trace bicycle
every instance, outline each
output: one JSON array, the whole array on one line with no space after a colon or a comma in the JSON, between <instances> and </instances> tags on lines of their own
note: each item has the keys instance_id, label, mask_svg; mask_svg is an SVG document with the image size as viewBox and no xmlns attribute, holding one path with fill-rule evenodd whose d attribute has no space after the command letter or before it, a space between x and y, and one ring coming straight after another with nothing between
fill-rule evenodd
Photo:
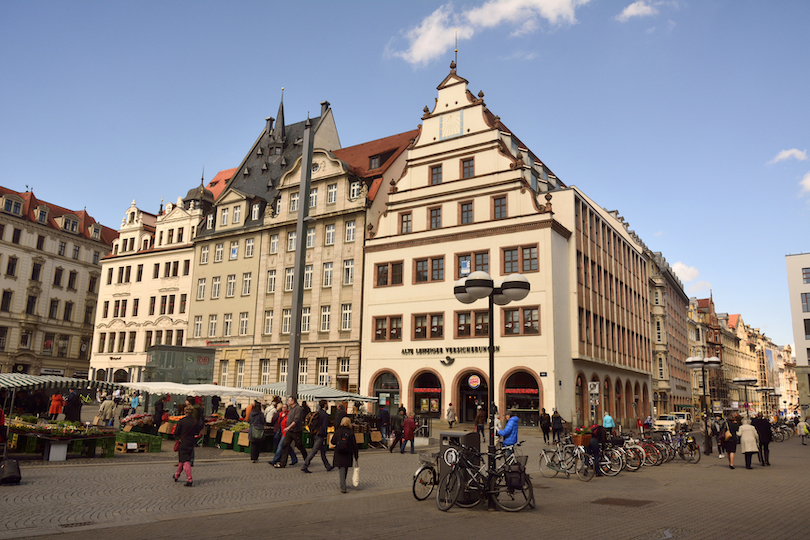
<instances>
[{"instance_id":1,"label":"bicycle","mask_svg":"<svg viewBox=\"0 0 810 540\"><path fill-rule=\"evenodd\" d=\"M450 442L453 445L459 447L460 451L456 453L454 461L450 463L451 471L439 481L436 499L438 508L443 511L449 510L452 506L472 507L488 497L500 509L511 512L519 511L530 505L534 506L533 488L529 477L525 472L526 456L518 456L504 448L495 454L482 453L461 443ZM485 457L504 458L504 463L494 471L490 472ZM463 487L465 496L459 505L459 498ZM475 464L473 460L481 462Z\"/></svg>"},{"instance_id":2,"label":"bicycle","mask_svg":"<svg viewBox=\"0 0 810 540\"><path fill-rule=\"evenodd\" d=\"M574 471L575 461L575 446L571 441L570 436L566 434L564 442L557 442L555 450L542 450L539 461L541 475L547 478L553 478L559 473L564 473L567 479Z\"/></svg>"},{"instance_id":3,"label":"bicycle","mask_svg":"<svg viewBox=\"0 0 810 540\"><path fill-rule=\"evenodd\" d=\"M420 501L427 499L432 493L437 483L437 474L435 464L438 457L438 453L422 453L420 456L420 465L414 474L412 491L415 498Z\"/></svg>"}]
</instances>

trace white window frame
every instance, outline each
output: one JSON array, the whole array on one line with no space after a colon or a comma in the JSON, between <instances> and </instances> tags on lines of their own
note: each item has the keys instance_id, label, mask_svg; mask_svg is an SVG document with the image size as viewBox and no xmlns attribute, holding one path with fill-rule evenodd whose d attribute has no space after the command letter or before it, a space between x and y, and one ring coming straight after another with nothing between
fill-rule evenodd
<instances>
[{"instance_id":1,"label":"white window frame","mask_svg":"<svg viewBox=\"0 0 810 540\"><path fill-rule=\"evenodd\" d=\"M361 186L360 181L354 181L350 183L350 199L352 200L357 199L360 195L361 190Z\"/></svg>"},{"instance_id":2,"label":"white window frame","mask_svg":"<svg viewBox=\"0 0 810 540\"><path fill-rule=\"evenodd\" d=\"M240 223L241 217L241 205L238 205L233 207L233 223L235 224Z\"/></svg>"},{"instance_id":3,"label":"white window frame","mask_svg":"<svg viewBox=\"0 0 810 540\"><path fill-rule=\"evenodd\" d=\"M242 291L242 296L246 296L250 295L251 291L252 281L252 272L243 272Z\"/></svg>"},{"instance_id":4,"label":"white window frame","mask_svg":"<svg viewBox=\"0 0 810 540\"><path fill-rule=\"evenodd\" d=\"M344 331L351 330L352 310L352 304L341 304L341 330Z\"/></svg>"},{"instance_id":5,"label":"white window frame","mask_svg":"<svg viewBox=\"0 0 810 540\"><path fill-rule=\"evenodd\" d=\"M288 252L292 252L296 250L296 239L297 235L296 231L289 231L288 234L288 241L287 250Z\"/></svg>"},{"instance_id":6,"label":"white window frame","mask_svg":"<svg viewBox=\"0 0 810 540\"><path fill-rule=\"evenodd\" d=\"M318 384L322 386L326 386L329 382L328 365L328 358L319 358L318 361Z\"/></svg>"},{"instance_id":7,"label":"white window frame","mask_svg":"<svg viewBox=\"0 0 810 540\"><path fill-rule=\"evenodd\" d=\"M265 310L264 315L264 329L263 333L266 335L272 334L273 318L273 310Z\"/></svg>"},{"instance_id":8,"label":"white window frame","mask_svg":"<svg viewBox=\"0 0 810 540\"><path fill-rule=\"evenodd\" d=\"M222 243L217 243L215 246L214 262L217 263L222 262L223 258L224 244Z\"/></svg>"},{"instance_id":9,"label":"white window frame","mask_svg":"<svg viewBox=\"0 0 810 540\"><path fill-rule=\"evenodd\" d=\"M242 387L244 383L244 374L245 360L236 360L236 368L237 372L236 377L236 387Z\"/></svg>"},{"instance_id":10,"label":"white window frame","mask_svg":"<svg viewBox=\"0 0 810 540\"><path fill-rule=\"evenodd\" d=\"M206 280L206 278L199 278L198 280L197 293L197 300L204 300L205 296Z\"/></svg>"},{"instance_id":11,"label":"white window frame","mask_svg":"<svg viewBox=\"0 0 810 540\"><path fill-rule=\"evenodd\" d=\"M329 184L327 187L327 204L335 204L337 199L337 184Z\"/></svg>"},{"instance_id":12,"label":"white window frame","mask_svg":"<svg viewBox=\"0 0 810 540\"><path fill-rule=\"evenodd\" d=\"M335 224L327 224L325 228L325 245L334 245L335 241Z\"/></svg>"},{"instance_id":13,"label":"white window frame","mask_svg":"<svg viewBox=\"0 0 810 540\"><path fill-rule=\"evenodd\" d=\"M270 242L269 253L274 254L278 252L278 247L279 235L277 234L273 234L270 238Z\"/></svg>"},{"instance_id":14,"label":"white window frame","mask_svg":"<svg viewBox=\"0 0 810 540\"><path fill-rule=\"evenodd\" d=\"M261 359L260 362L260 369L261 375L260 384L264 385L266 384L270 384L270 359Z\"/></svg>"},{"instance_id":15,"label":"white window frame","mask_svg":"<svg viewBox=\"0 0 810 540\"><path fill-rule=\"evenodd\" d=\"M309 208L317 208L318 189L316 186L315 188L311 188L309 196Z\"/></svg>"},{"instance_id":16,"label":"white window frame","mask_svg":"<svg viewBox=\"0 0 810 540\"><path fill-rule=\"evenodd\" d=\"M327 332L330 330L331 314L331 306L321 306L321 315L320 332Z\"/></svg>"},{"instance_id":17,"label":"white window frame","mask_svg":"<svg viewBox=\"0 0 810 540\"><path fill-rule=\"evenodd\" d=\"M282 323L281 334L289 334L291 330L291 309L286 308L282 310Z\"/></svg>"},{"instance_id":18,"label":"white window frame","mask_svg":"<svg viewBox=\"0 0 810 540\"><path fill-rule=\"evenodd\" d=\"M310 333L311 308L310 307L302 307L301 333Z\"/></svg>"},{"instance_id":19,"label":"white window frame","mask_svg":"<svg viewBox=\"0 0 810 540\"><path fill-rule=\"evenodd\" d=\"M209 320L208 337L215 337L217 328L217 316L218 315L214 314L209 315Z\"/></svg>"},{"instance_id":20,"label":"white window frame","mask_svg":"<svg viewBox=\"0 0 810 540\"><path fill-rule=\"evenodd\" d=\"M331 287L333 280L333 262L326 262L323 266L323 287Z\"/></svg>"},{"instance_id":21,"label":"white window frame","mask_svg":"<svg viewBox=\"0 0 810 540\"><path fill-rule=\"evenodd\" d=\"M252 220L258 220L259 218L260 207L259 203L254 203L252 206Z\"/></svg>"},{"instance_id":22,"label":"white window frame","mask_svg":"<svg viewBox=\"0 0 810 540\"><path fill-rule=\"evenodd\" d=\"M313 276L313 265L305 265L304 278L304 289L306 290L312 288Z\"/></svg>"},{"instance_id":23,"label":"white window frame","mask_svg":"<svg viewBox=\"0 0 810 540\"><path fill-rule=\"evenodd\" d=\"M254 251L254 238L250 238L245 240L245 258L248 258L253 257Z\"/></svg>"},{"instance_id":24,"label":"white window frame","mask_svg":"<svg viewBox=\"0 0 810 540\"><path fill-rule=\"evenodd\" d=\"M221 218L220 222L222 226L228 225L229 213L229 209L227 208L222 208L221 211Z\"/></svg>"},{"instance_id":25,"label":"white window frame","mask_svg":"<svg viewBox=\"0 0 810 540\"><path fill-rule=\"evenodd\" d=\"M274 293L276 286L276 270L268 270L267 275L267 293Z\"/></svg>"},{"instance_id":26,"label":"white window frame","mask_svg":"<svg viewBox=\"0 0 810 540\"><path fill-rule=\"evenodd\" d=\"M231 313L225 313L223 319L223 337L230 337L232 334L232 326L233 318Z\"/></svg>"},{"instance_id":27,"label":"white window frame","mask_svg":"<svg viewBox=\"0 0 810 540\"><path fill-rule=\"evenodd\" d=\"M221 361L220 366L221 367L220 374L220 385L224 386L228 386L228 367L229 361L225 360L226 361Z\"/></svg>"},{"instance_id":28,"label":"white window frame","mask_svg":"<svg viewBox=\"0 0 810 540\"><path fill-rule=\"evenodd\" d=\"M299 358L299 369L298 384L307 384L308 372L308 358Z\"/></svg>"},{"instance_id":29,"label":"white window frame","mask_svg":"<svg viewBox=\"0 0 810 540\"><path fill-rule=\"evenodd\" d=\"M287 378L288 359L284 358L285 359L279 359L278 362L279 369L278 372L278 382L286 382Z\"/></svg>"},{"instance_id":30,"label":"white window frame","mask_svg":"<svg viewBox=\"0 0 810 540\"><path fill-rule=\"evenodd\" d=\"M194 326L193 330L195 339L196 338L200 338L201 337L202 329L202 317L203 316L199 315L194 317Z\"/></svg>"},{"instance_id":31,"label":"white window frame","mask_svg":"<svg viewBox=\"0 0 810 540\"><path fill-rule=\"evenodd\" d=\"M307 249L314 248L315 242L315 229L316 228L312 227L307 229L306 242L306 247Z\"/></svg>"},{"instance_id":32,"label":"white window frame","mask_svg":"<svg viewBox=\"0 0 810 540\"><path fill-rule=\"evenodd\" d=\"M343 279L343 285L353 285L354 265L354 259L344 260Z\"/></svg>"},{"instance_id":33,"label":"white window frame","mask_svg":"<svg viewBox=\"0 0 810 540\"><path fill-rule=\"evenodd\" d=\"M209 246L205 245L207 246L202 246L201 250L200 259L200 264L207 264L208 262L209 250Z\"/></svg>"},{"instance_id":34,"label":"white window frame","mask_svg":"<svg viewBox=\"0 0 810 540\"><path fill-rule=\"evenodd\" d=\"M345 242L354 242L356 235L356 224L355 220L350 220L345 223Z\"/></svg>"},{"instance_id":35,"label":"white window frame","mask_svg":"<svg viewBox=\"0 0 810 540\"><path fill-rule=\"evenodd\" d=\"M347 357L339 358L339 374L344 375L348 375L350 371L350 359Z\"/></svg>"},{"instance_id":36,"label":"white window frame","mask_svg":"<svg viewBox=\"0 0 810 540\"><path fill-rule=\"evenodd\" d=\"M235 284L236 274L229 274L226 279L226 298L230 298L234 297L235 293Z\"/></svg>"},{"instance_id":37,"label":"white window frame","mask_svg":"<svg viewBox=\"0 0 810 540\"><path fill-rule=\"evenodd\" d=\"M299 194L297 191L296 193L292 193L290 196L290 200L289 211L292 212L297 212L299 207Z\"/></svg>"},{"instance_id":38,"label":"white window frame","mask_svg":"<svg viewBox=\"0 0 810 540\"><path fill-rule=\"evenodd\" d=\"M211 299L215 299L219 298L221 280L220 276L212 277L211 290Z\"/></svg>"},{"instance_id":39,"label":"white window frame","mask_svg":"<svg viewBox=\"0 0 810 540\"><path fill-rule=\"evenodd\" d=\"M239 242L240 241L236 240L235 241L231 241L229 258L230 260L234 260L238 259Z\"/></svg>"},{"instance_id":40,"label":"white window frame","mask_svg":"<svg viewBox=\"0 0 810 540\"><path fill-rule=\"evenodd\" d=\"M239 336L245 336L248 334L249 316L248 312L240 312L239 327Z\"/></svg>"},{"instance_id":41,"label":"white window frame","mask_svg":"<svg viewBox=\"0 0 810 540\"><path fill-rule=\"evenodd\" d=\"M285 284L284 288L285 292L289 292L293 290L294 284L294 268L285 268Z\"/></svg>"}]
</instances>

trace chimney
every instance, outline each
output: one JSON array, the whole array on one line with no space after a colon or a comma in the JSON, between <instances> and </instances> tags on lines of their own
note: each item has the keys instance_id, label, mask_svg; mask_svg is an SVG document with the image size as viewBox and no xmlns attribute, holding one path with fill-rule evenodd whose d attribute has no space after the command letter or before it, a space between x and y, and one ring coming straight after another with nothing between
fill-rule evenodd
<instances>
[{"instance_id":1,"label":"chimney","mask_svg":"<svg viewBox=\"0 0 810 540\"><path fill-rule=\"evenodd\" d=\"M273 117L267 117L266 120L267 125L266 129L268 134L272 134L273 124L275 120Z\"/></svg>"},{"instance_id":2,"label":"chimney","mask_svg":"<svg viewBox=\"0 0 810 540\"><path fill-rule=\"evenodd\" d=\"M320 103L321 107L321 116L325 115L330 106L330 104L328 101L324 101Z\"/></svg>"}]
</instances>

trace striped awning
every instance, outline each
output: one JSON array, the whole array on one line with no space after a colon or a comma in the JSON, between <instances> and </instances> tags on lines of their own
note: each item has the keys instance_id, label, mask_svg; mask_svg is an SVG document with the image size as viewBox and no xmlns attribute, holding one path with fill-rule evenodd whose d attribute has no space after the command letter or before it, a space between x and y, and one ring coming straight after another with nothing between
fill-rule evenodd
<instances>
[{"instance_id":1,"label":"striped awning","mask_svg":"<svg viewBox=\"0 0 810 540\"><path fill-rule=\"evenodd\" d=\"M0 388L19 391L22 390L30 391L34 390L53 389L75 388L79 389L94 388L99 388L103 390L111 391L121 386L120 384L103 381L88 380L55 376L39 376L26 374L8 373L0 373Z\"/></svg>"},{"instance_id":2,"label":"striped awning","mask_svg":"<svg viewBox=\"0 0 810 540\"><path fill-rule=\"evenodd\" d=\"M313 401L325 400L330 401L364 401L368 402L377 401L377 398L371 397L349 392L326 386L307 384L298 384L298 399ZM248 389L262 392L269 395L286 396L287 382L280 382L268 384L248 387Z\"/></svg>"}]
</instances>

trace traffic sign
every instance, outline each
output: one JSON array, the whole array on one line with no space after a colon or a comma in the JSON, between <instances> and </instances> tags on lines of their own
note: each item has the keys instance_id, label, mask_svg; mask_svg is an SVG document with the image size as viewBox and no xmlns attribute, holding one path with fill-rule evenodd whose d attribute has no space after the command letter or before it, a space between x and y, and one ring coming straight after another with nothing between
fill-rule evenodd
<instances>
[{"instance_id":1,"label":"traffic sign","mask_svg":"<svg viewBox=\"0 0 810 540\"><path fill-rule=\"evenodd\" d=\"M599 382L597 381L592 381L594 382L589 382L588 385L589 394L596 395L600 394L599 393Z\"/></svg>"}]
</instances>

